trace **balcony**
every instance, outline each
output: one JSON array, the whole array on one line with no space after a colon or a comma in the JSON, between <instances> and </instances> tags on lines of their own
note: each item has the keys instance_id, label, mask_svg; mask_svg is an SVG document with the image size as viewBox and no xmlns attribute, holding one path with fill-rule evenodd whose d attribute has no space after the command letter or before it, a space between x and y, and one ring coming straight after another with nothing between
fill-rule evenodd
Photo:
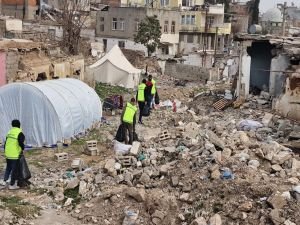
<instances>
[{"instance_id":1,"label":"balcony","mask_svg":"<svg viewBox=\"0 0 300 225\"><path fill-rule=\"evenodd\" d=\"M230 34L231 32L231 23L224 23L222 24L214 24L208 27L207 32L208 33L217 33L218 31L218 34ZM204 33L205 31L205 27L202 26L200 27L196 25L181 25L180 30L180 32L195 32Z\"/></svg>"}]
</instances>

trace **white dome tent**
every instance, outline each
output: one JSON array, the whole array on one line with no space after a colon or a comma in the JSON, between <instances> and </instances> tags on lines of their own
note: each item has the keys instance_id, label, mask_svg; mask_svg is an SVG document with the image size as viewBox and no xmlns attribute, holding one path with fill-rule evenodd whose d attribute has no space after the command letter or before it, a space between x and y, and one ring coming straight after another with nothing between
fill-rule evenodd
<instances>
[{"instance_id":1,"label":"white dome tent","mask_svg":"<svg viewBox=\"0 0 300 225\"><path fill-rule=\"evenodd\" d=\"M0 88L0 137L4 142L7 133L11 127L11 121L18 118L21 122L21 127L26 137L26 144L37 147L41 147L45 145L54 145L76 135L84 132L95 123L101 121L102 113L102 107L100 99L93 89L78 79L63 79L30 83L14 83L6 85Z\"/></svg>"}]
</instances>

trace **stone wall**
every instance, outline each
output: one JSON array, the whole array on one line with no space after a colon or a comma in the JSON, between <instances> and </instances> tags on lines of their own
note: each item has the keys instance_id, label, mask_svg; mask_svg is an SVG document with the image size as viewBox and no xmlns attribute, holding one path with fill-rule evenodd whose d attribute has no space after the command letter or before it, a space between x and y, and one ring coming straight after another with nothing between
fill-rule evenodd
<instances>
[{"instance_id":1,"label":"stone wall","mask_svg":"<svg viewBox=\"0 0 300 225\"><path fill-rule=\"evenodd\" d=\"M13 51L8 51L6 57L6 72L7 80L10 81L14 80L17 74L20 57L18 53L19 52Z\"/></svg>"},{"instance_id":2,"label":"stone wall","mask_svg":"<svg viewBox=\"0 0 300 225\"><path fill-rule=\"evenodd\" d=\"M165 74L173 77L177 79L181 79L195 81L204 81L208 80L210 76L209 74L209 70L207 69L196 66L187 65L170 62L167 62L165 68Z\"/></svg>"}]
</instances>

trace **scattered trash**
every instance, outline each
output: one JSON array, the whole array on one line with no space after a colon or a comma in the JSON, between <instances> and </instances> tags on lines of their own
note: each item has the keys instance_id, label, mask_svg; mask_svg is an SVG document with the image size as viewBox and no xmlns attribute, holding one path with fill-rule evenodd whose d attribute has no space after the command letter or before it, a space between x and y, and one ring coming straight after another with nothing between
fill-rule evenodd
<instances>
[{"instance_id":1,"label":"scattered trash","mask_svg":"<svg viewBox=\"0 0 300 225\"><path fill-rule=\"evenodd\" d=\"M127 145L119 142L115 140L113 142L114 146L114 150L116 154L124 155L129 153L130 149L131 149L132 145Z\"/></svg>"},{"instance_id":2,"label":"scattered trash","mask_svg":"<svg viewBox=\"0 0 300 225\"><path fill-rule=\"evenodd\" d=\"M122 225L136 225L136 222L138 218L139 213L138 209L136 212L128 209L125 209L124 214L125 212L125 217L123 221Z\"/></svg>"},{"instance_id":3,"label":"scattered trash","mask_svg":"<svg viewBox=\"0 0 300 225\"><path fill-rule=\"evenodd\" d=\"M258 130L256 129L261 128L264 126L261 123L253 120L248 120L249 119L245 120L242 120L238 125L238 129L243 131Z\"/></svg>"}]
</instances>

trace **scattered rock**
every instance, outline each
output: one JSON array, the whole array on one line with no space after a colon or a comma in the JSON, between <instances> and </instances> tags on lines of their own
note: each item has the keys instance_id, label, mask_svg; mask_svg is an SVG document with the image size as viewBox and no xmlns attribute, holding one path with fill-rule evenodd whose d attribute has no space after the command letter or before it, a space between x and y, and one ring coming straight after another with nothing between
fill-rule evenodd
<instances>
[{"instance_id":1,"label":"scattered rock","mask_svg":"<svg viewBox=\"0 0 300 225\"><path fill-rule=\"evenodd\" d=\"M101 173L100 173L96 175L95 178L95 182L96 184L100 184L102 182L102 178L103 178Z\"/></svg>"},{"instance_id":2,"label":"scattered rock","mask_svg":"<svg viewBox=\"0 0 300 225\"><path fill-rule=\"evenodd\" d=\"M143 173L140 178L139 181L141 183L145 185L146 184L150 183L151 179L149 175L145 173Z\"/></svg>"},{"instance_id":3,"label":"scattered rock","mask_svg":"<svg viewBox=\"0 0 300 225\"><path fill-rule=\"evenodd\" d=\"M211 178L214 179L220 179L221 175L220 171L219 170L215 170L211 172Z\"/></svg>"},{"instance_id":4,"label":"scattered rock","mask_svg":"<svg viewBox=\"0 0 300 225\"><path fill-rule=\"evenodd\" d=\"M225 148L225 144L224 144L223 140L220 139L213 131L209 130L208 131L207 129L206 134L208 137L210 142L216 146L217 147L223 150Z\"/></svg>"},{"instance_id":5,"label":"scattered rock","mask_svg":"<svg viewBox=\"0 0 300 225\"><path fill-rule=\"evenodd\" d=\"M252 207L253 209L253 205L252 202L246 202L242 204L239 206L239 209L244 212L248 212L251 211Z\"/></svg>"},{"instance_id":6,"label":"scattered rock","mask_svg":"<svg viewBox=\"0 0 300 225\"><path fill-rule=\"evenodd\" d=\"M283 196L278 193L274 194L268 198L267 202L271 205L273 209L280 209L284 207L287 203L286 199L283 197L285 196Z\"/></svg>"},{"instance_id":7,"label":"scattered rock","mask_svg":"<svg viewBox=\"0 0 300 225\"><path fill-rule=\"evenodd\" d=\"M111 159L107 160L107 161L104 168L105 172L109 173L107 174L114 177L117 175L117 170L116 172L115 166L116 162L115 159Z\"/></svg>"},{"instance_id":8,"label":"scattered rock","mask_svg":"<svg viewBox=\"0 0 300 225\"><path fill-rule=\"evenodd\" d=\"M184 202L189 202L189 197L191 196L187 193L183 193L182 196L181 194L179 199Z\"/></svg>"},{"instance_id":9,"label":"scattered rock","mask_svg":"<svg viewBox=\"0 0 300 225\"><path fill-rule=\"evenodd\" d=\"M68 189L72 189L76 188L79 184L80 181L78 180L80 179L74 178L70 180L69 180L65 189L68 190Z\"/></svg>"},{"instance_id":10,"label":"scattered rock","mask_svg":"<svg viewBox=\"0 0 300 225\"><path fill-rule=\"evenodd\" d=\"M132 188L127 188L126 193L128 196L133 198L138 202L144 202L146 198L146 194L145 189L141 188L137 188L131 187Z\"/></svg>"},{"instance_id":11,"label":"scattered rock","mask_svg":"<svg viewBox=\"0 0 300 225\"><path fill-rule=\"evenodd\" d=\"M282 218L280 216L279 211L278 209L274 209L273 210L272 209L270 213L270 217L271 221L275 224L273 225L280 225L284 222Z\"/></svg>"},{"instance_id":12,"label":"scattered rock","mask_svg":"<svg viewBox=\"0 0 300 225\"><path fill-rule=\"evenodd\" d=\"M205 218L201 217L197 218L189 225L207 225Z\"/></svg>"},{"instance_id":13,"label":"scattered rock","mask_svg":"<svg viewBox=\"0 0 300 225\"><path fill-rule=\"evenodd\" d=\"M179 183L179 177L177 176L172 176L171 179L171 186L173 187L177 187Z\"/></svg>"},{"instance_id":14,"label":"scattered rock","mask_svg":"<svg viewBox=\"0 0 300 225\"><path fill-rule=\"evenodd\" d=\"M251 160L248 162L248 166L252 167L252 168L256 169L260 166L260 162L257 160Z\"/></svg>"},{"instance_id":15,"label":"scattered rock","mask_svg":"<svg viewBox=\"0 0 300 225\"><path fill-rule=\"evenodd\" d=\"M271 169L276 172L278 172L282 170L282 167L280 165L276 164L274 165L272 165Z\"/></svg>"},{"instance_id":16,"label":"scattered rock","mask_svg":"<svg viewBox=\"0 0 300 225\"><path fill-rule=\"evenodd\" d=\"M218 214L216 214L209 219L209 224L212 225L222 225L222 223L221 216Z\"/></svg>"}]
</instances>

